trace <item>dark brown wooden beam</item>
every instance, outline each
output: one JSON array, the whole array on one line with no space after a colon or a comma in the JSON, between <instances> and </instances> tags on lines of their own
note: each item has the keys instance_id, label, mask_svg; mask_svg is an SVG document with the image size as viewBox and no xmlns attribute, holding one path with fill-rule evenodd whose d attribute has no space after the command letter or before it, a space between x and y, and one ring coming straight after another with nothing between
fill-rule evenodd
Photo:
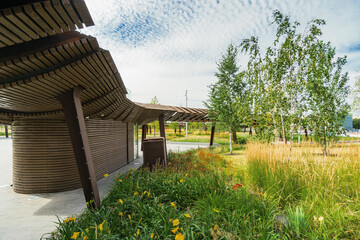
<instances>
[{"instance_id":1,"label":"dark brown wooden beam","mask_svg":"<svg viewBox=\"0 0 360 240\"><path fill-rule=\"evenodd\" d=\"M143 151L143 142L145 138L146 140L147 126L145 123L142 127L142 132L141 147L141 151Z\"/></svg>"},{"instance_id":2,"label":"dark brown wooden beam","mask_svg":"<svg viewBox=\"0 0 360 240\"><path fill-rule=\"evenodd\" d=\"M215 131L215 124L213 124L211 130L210 146L211 148L213 145Z\"/></svg>"},{"instance_id":3,"label":"dark brown wooden beam","mask_svg":"<svg viewBox=\"0 0 360 240\"><path fill-rule=\"evenodd\" d=\"M8 134L8 125L5 125L5 136L7 139L9 135Z\"/></svg>"},{"instance_id":4,"label":"dark brown wooden beam","mask_svg":"<svg viewBox=\"0 0 360 240\"><path fill-rule=\"evenodd\" d=\"M165 157L164 162L166 166L167 163L167 150L166 139L165 130L164 119L164 115L160 115L159 120L160 136L164 138L165 152Z\"/></svg>"},{"instance_id":5,"label":"dark brown wooden beam","mask_svg":"<svg viewBox=\"0 0 360 240\"><path fill-rule=\"evenodd\" d=\"M81 88L78 86L71 91L62 95L57 98L61 103L63 107L66 120L70 137L72 144L75 157L77 164L80 177L86 201L89 203L88 207L100 208L100 198L94 169L86 127L80 97L81 92Z\"/></svg>"}]
</instances>

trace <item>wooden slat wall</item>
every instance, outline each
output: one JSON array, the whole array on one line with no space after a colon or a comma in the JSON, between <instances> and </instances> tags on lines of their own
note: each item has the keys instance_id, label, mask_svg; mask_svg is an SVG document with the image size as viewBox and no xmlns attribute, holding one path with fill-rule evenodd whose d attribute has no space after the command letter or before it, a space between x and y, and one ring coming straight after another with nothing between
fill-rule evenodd
<instances>
[{"instance_id":1,"label":"wooden slat wall","mask_svg":"<svg viewBox=\"0 0 360 240\"><path fill-rule=\"evenodd\" d=\"M105 173L109 173L113 172L123 166L127 164L127 154L126 123L118 121L105 120L101 120L87 119L86 122L91 151L95 169L97 179L102 178Z\"/></svg>"},{"instance_id":2,"label":"wooden slat wall","mask_svg":"<svg viewBox=\"0 0 360 240\"><path fill-rule=\"evenodd\" d=\"M66 124L64 120L36 119L19 119L13 122L13 188L15 192L22 193L40 193L65 191L81 187L80 180L72 147Z\"/></svg>"},{"instance_id":3,"label":"wooden slat wall","mask_svg":"<svg viewBox=\"0 0 360 240\"><path fill-rule=\"evenodd\" d=\"M41 193L65 191L75 189L81 187L80 180L68 132L67 126L64 120L50 119L18 118L13 123L13 177L14 191L20 193ZM118 121L100 120L93 120L87 119L86 122L90 145L92 155L97 179L101 179L105 173L111 173L127 163L127 146L132 160L133 160L133 133L129 135L130 144L126 145L126 123ZM132 128L133 124L129 122L129 131L133 131Z\"/></svg>"}]
</instances>

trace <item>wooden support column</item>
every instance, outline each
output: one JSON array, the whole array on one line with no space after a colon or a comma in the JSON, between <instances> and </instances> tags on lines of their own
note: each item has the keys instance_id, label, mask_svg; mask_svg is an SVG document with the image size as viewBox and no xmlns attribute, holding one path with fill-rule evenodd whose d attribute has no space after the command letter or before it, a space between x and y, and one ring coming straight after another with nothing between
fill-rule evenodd
<instances>
[{"instance_id":1,"label":"wooden support column","mask_svg":"<svg viewBox=\"0 0 360 240\"><path fill-rule=\"evenodd\" d=\"M164 117L162 114L159 118L160 135L160 136L166 138L165 135L165 130L164 121Z\"/></svg>"},{"instance_id":2,"label":"wooden support column","mask_svg":"<svg viewBox=\"0 0 360 240\"><path fill-rule=\"evenodd\" d=\"M8 127L9 126L5 125L5 135L7 139L9 135L8 132Z\"/></svg>"},{"instance_id":3,"label":"wooden support column","mask_svg":"<svg viewBox=\"0 0 360 240\"><path fill-rule=\"evenodd\" d=\"M141 151L143 151L143 142L145 138L146 140L147 126L146 124L142 126L142 132L141 147Z\"/></svg>"},{"instance_id":4,"label":"wooden support column","mask_svg":"<svg viewBox=\"0 0 360 240\"><path fill-rule=\"evenodd\" d=\"M213 145L215 131L215 124L213 124L211 130L210 146L211 148Z\"/></svg>"},{"instance_id":5,"label":"wooden support column","mask_svg":"<svg viewBox=\"0 0 360 240\"><path fill-rule=\"evenodd\" d=\"M165 132L164 117L162 114L159 118L159 124L160 132L160 136L164 138L165 146L165 158L164 160L166 166L167 163L167 152L166 137Z\"/></svg>"},{"instance_id":6,"label":"wooden support column","mask_svg":"<svg viewBox=\"0 0 360 240\"><path fill-rule=\"evenodd\" d=\"M127 164L129 164L129 131L128 124L129 124L127 121L126 126L126 142L127 148L126 147L127 151L126 149L127 153Z\"/></svg>"},{"instance_id":7,"label":"wooden support column","mask_svg":"<svg viewBox=\"0 0 360 240\"><path fill-rule=\"evenodd\" d=\"M96 178L95 172L92 160L89 142L86 129L85 121L84 117L80 98L81 88L77 85L73 90L69 92L59 96L57 98L62 104L67 124L70 137L72 144L75 157L77 164L80 177L86 201L89 203L88 207L100 208L100 198Z\"/></svg>"}]
</instances>

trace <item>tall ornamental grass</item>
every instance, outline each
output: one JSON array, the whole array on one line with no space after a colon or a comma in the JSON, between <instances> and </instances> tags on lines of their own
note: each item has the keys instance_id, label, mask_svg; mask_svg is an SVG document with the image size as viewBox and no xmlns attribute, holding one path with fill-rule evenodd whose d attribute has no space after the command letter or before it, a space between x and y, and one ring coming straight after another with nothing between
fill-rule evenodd
<instances>
[{"instance_id":1,"label":"tall ornamental grass","mask_svg":"<svg viewBox=\"0 0 360 240\"><path fill-rule=\"evenodd\" d=\"M272 144L249 143L246 148L246 155L248 162L248 172L253 188L272 199L276 200L283 209L303 209L306 220L311 227L318 230L321 238L359 239L360 235L360 145L356 144L341 144L332 146L327 156L323 156L321 147L314 144L307 143L290 148L288 145Z\"/></svg>"}]
</instances>

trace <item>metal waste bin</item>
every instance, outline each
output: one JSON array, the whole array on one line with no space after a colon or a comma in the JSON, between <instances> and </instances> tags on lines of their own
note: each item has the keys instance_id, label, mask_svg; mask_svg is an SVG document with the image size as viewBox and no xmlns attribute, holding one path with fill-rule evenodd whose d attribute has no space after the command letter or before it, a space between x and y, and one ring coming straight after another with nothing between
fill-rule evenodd
<instances>
[{"instance_id":1,"label":"metal waste bin","mask_svg":"<svg viewBox=\"0 0 360 240\"><path fill-rule=\"evenodd\" d=\"M166 155L166 145L165 138L161 137L152 137L154 138L150 138L144 139L142 143L143 153L144 166L149 167L151 171L152 169L156 164L166 166L167 162Z\"/></svg>"}]
</instances>

